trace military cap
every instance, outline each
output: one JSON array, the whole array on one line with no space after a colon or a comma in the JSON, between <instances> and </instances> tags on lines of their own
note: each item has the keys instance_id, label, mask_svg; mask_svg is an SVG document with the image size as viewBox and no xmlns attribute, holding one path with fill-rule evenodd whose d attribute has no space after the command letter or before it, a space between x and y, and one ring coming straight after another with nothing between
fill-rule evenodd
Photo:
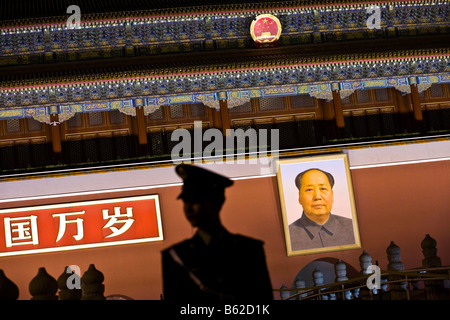
<instances>
[{"instance_id":1,"label":"military cap","mask_svg":"<svg viewBox=\"0 0 450 320\"><path fill-rule=\"evenodd\" d=\"M176 167L176 172L183 180L183 184L182 191L178 198L187 199L195 199L201 196L206 196L223 195L224 189L232 185L233 181L226 177L203 168L196 166L184 164L181 164Z\"/></svg>"}]
</instances>

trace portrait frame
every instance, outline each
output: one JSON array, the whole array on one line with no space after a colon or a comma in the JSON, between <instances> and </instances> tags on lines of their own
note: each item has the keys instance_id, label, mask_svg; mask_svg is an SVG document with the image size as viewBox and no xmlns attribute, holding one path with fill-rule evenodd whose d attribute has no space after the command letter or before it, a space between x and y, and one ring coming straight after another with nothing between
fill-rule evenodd
<instances>
[{"instance_id":1,"label":"portrait frame","mask_svg":"<svg viewBox=\"0 0 450 320\"><path fill-rule=\"evenodd\" d=\"M286 158L277 160L277 180L285 240L287 252L287 256L294 256L361 248L361 243L352 183L349 165L348 155L344 153L331 154ZM349 218L353 229L354 242L352 243L318 247L309 247L305 240L305 248L299 248L298 244L293 249L289 225L301 217L303 213L303 209L299 202L299 191L295 183L295 179L300 172L315 168L331 173L335 182L333 189L334 200L331 211L332 215L341 217L347 221L347 225L350 225Z\"/></svg>"}]
</instances>

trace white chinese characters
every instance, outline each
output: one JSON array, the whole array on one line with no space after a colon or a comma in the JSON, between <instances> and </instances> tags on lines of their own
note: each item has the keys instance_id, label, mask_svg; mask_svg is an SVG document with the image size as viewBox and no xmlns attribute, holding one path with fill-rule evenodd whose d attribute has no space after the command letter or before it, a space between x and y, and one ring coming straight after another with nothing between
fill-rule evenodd
<instances>
[{"instance_id":1,"label":"white chinese characters","mask_svg":"<svg viewBox=\"0 0 450 320\"><path fill-rule=\"evenodd\" d=\"M130 228L134 221L133 216L132 207L126 208L126 213L124 214L121 213L121 207L114 207L114 214L109 216L109 210L107 209L102 210L104 220L109 219L108 223L102 228L108 228L113 232L109 235L105 237L107 238L114 237L124 233ZM116 224L124 224L119 229L113 226ZM124 218L126 219L119 219Z\"/></svg>"},{"instance_id":2,"label":"white chinese characters","mask_svg":"<svg viewBox=\"0 0 450 320\"><path fill-rule=\"evenodd\" d=\"M37 220L37 216L33 215L25 217L19 217L13 218L5 217L4 220L5 235L6 247L11 247L15 245L22 245L31 244L35 245L39 243L38 239Z\"/></svg>"},{"instance_id":3,"label":"white chinese characters","mask_svg":"<svg viewBox=\"0 0 450 320\"><path fill-rule=\"evenodd\" d=\"M71 220L67 221L66 216L80 215L85 213L85 211L80 211L78 212L56 214L51 215L54 217L59 217L60 221L59 228L59 230L56 242L58 242L62 238L65 233L66 228L66 224L71 223L76 223L77 229L78 234L73 236L76 241L81 240L84 236L83 219L81 218L76 218L75 220Z\"/></svg>"},{"instance_id":4,"label":"white chinese characters","mask_svg":"<svg viewBox=\"0 0 450 320\"><path fill-rule=\"evenodd\" d=\"M30 215L21 217L4 217L5 243L8 248L13 246L22 245L39 245L38 220L38 215ZM53 219L58 219L58 232L54 242L57 243L66 237L71 236L77 241L82 240L85 236L85 226L84 226L86 211L82 210L79 211L51 214ZM112 232L102 238L112 238L123 234L128 231L135 221L133 217L133 207L126 207L124 213L119 206L114 208L112 215L109 209L102 209L102 217L105 222L102 229L108 229ZM68 225L74 225L76 229L67 229Z\"/></svg>"}]
</instances>

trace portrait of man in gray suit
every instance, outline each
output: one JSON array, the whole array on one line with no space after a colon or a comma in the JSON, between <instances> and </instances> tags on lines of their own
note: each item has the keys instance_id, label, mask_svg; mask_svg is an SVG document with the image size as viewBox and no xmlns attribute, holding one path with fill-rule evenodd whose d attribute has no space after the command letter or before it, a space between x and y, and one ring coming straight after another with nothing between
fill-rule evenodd
<instances>
[{"instance_id":1,"label":"portrait of man in gray suit","mask_svg":"<svg viewBox=\"0 0 450 320\"><path fill-rule=\"evenodd\" d=\"M289 234L292 251L329 247L348 245L355 244L355 238L352 219L336 214L332 213L332 209L334 201L333 187L335 183L333 175L323 170L316 168L310 168L298 174L295 179L295 184L299 191L298 201L303 210L300 217L289 225Z\"/></svg>"}]
</instances>

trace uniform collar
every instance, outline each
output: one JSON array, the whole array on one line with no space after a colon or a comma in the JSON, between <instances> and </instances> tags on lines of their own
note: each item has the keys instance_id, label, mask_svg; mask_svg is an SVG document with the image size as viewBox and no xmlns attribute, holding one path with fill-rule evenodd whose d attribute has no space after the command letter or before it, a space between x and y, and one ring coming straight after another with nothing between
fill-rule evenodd
<instances>
[{"instance_id":1,"label":"uniform collar","mask_svg":"<svg viewBox=\"0 0 450 320\"><path fill-rule=\"evenodd\" d=\"M198 229L195 236L207 246L211 244L212 241L214 243L219 242L225 238L229 235L229 232L224 228L222 228L218 233L212 234L204 230L200 229Z\"/></svg>"}]
</instances>

